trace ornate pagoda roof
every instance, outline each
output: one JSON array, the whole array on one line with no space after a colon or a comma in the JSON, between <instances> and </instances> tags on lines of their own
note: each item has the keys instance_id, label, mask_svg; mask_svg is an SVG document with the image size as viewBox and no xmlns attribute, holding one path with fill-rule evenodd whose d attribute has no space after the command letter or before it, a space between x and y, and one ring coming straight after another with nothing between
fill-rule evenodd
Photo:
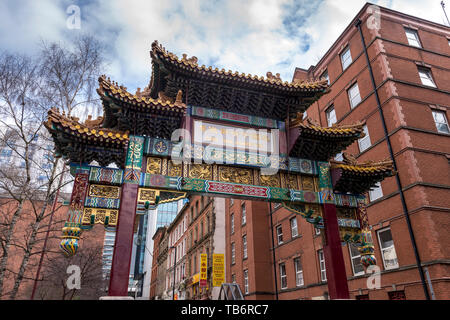
<instances>
[{"instance_id":1,"label":"ornate pagoda roof","mask_svg":"<svg viewBox=\"0 0 450 320\"><path fill-rule=\"evenodd\" d=\"M363 127L366 122L360 122L349 125L334 125L331 127L322 127L308 118L303 120L303 113L298 113L296 118L291 121L290 126L290 156L318 160L323 161L327 161L346 148L358 139L364 137Z\"/></svg>"},{"instance_id":2,"label":"ornate pagoda roof","mask_svg":"<svg viewBox=\"0 0 450 320\"><path fill-rule=\"evenodd\" d=\"M396 173L393 166L393 162L389 160L385 160L377 162L371 161L357 163L355 157L346 153L343 154L344 161L340 162L335 160L330 161L331 166L333 187L336 192L347 192L359 194L369 191L373 187L375 187L376 183L387 177L394 176Z\"/></svg>"},{"instance_id":3,"label":"ornate pagoda roof","mask_svg":"<svg viewBox=\"0 0 450 320\"><path fill-rule=\"evenodd\" d=\"M135 94L128 92L126 87L120 86L116 83L103 75L99 79L99 87L97 91L102 100L105 119L101 122L103 127L116 129L120 131L128 131L140 135L145 135L170 139L172 132L180 127L184 115L186 111L186 105L181 101L182 91L178 92L176 98L172 99L161 95L156 99L151 98L138 90Z\"/></svg>"},{"instance_id":4,"label":"ornate pagoda roof","mask_svg":"<svg viewBox=\"0 0 450 320\"><path fill-rule=\"evenodd\" d=\"M111 163L114 163L120 167L124 164L126 145L129 139L129 131L121 132L114 129L110 129L101 127L102 117L99 117L96 121L89 118L84 123L80 123L78 118L72 116L68 117L64 113L60 113L58 109L53 108L48 111L48 120L43 123L51 134L55 144L56 152L56 156L62 156L72 162L89 163L94 160L98 162L101 166L106 166Z\"/></svg>"},{"instance_id":5,"label":"ornate pagoda roof","mask_svg":"<svg viewBox=\"0 0 450 320\"><path fill-rule=\"evenodd\" d=\"M204 76L211 78L220 79L221 82L230 81L261 86L266 90L270 87L281 90L298 91L296 92L315 91L320 92L328 88L328 84L327 80L309 81L299 81L297 80L292 82L284 81L280 78L279 74L274 75L270 72L267 72L266 77L242 73L236 71L214 68L211 66L199 65L197 57L186 58L188 57L185 53L181 59L176 55L166 50L162 45L158 44L158 41L153 41L152 46L151 57L165 63L165 66L171 66L190 74L196 73L199 76Z\"/></svg>"},{"instance_id":6,"label":"ornate pagoda roof","mask_svg":"<svg viewBox=\"0 0 450 320\"><path fill-rule=\"evenodd\" d=\"M152 77L149 85L144 91L155 98L161 91L168 97L174 97L180 88L187 95L183 99L186 104L251 115L257 112L265 117L285 121L288 112L294 114L299 111L305 111L308 106L329 90L327 80L321 80L308 82L304 81L296 81L292 82L282 81L279 74L273 75L269 71L265 77L231 71L198 64L197 57L188 58L186 54L181 58L168 51L156 41L152 43L151 55L152 59Z\"/></svg>"}]
</instances>

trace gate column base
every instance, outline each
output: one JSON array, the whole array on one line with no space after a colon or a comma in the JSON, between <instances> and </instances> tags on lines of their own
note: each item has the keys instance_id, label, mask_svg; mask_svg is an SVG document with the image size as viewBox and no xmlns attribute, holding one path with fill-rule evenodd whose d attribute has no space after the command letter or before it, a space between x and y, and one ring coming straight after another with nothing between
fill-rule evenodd
<instances>
[{"instance_id":1,"label":"gate column base","mask_svg":"<svg viewBox=\"0 0 450 320\"><path fill-rule=\"evenodd\" d=\"M339 299L344 300L350 298L344 261L343 256L338 224L336 208L334 204L323 204L325 228L325 235L326 243L323 248L324 255L325 259L327 279L330 299Z\"/></svg>"}]
</instances>

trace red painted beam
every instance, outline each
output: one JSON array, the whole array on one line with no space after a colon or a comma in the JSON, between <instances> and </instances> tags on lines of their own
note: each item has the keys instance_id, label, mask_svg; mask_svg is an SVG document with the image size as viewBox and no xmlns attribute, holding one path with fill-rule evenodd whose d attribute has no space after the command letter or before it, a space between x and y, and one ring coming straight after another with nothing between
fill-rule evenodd
<instances>
[{"instance_id":1,"label":"red painted beam","mask_svg":"<svg viewBox=\"0 0 450 320\"><path fill-rule=\"evenodd\" d=\"M133 241L133 237L135 220L138 191L138 184L124 183L122 189L119 214L116 230L115 244L114 248L108 293L109 296L127 296L128 294L129 275Z\"/></svg>"},{"instance_id":2,"label":"red painted beam","mask_svg":"<svg viewBox=\"0 0 450 320\"><path fill-rule=\"evenodd\" d=\"M325 259L327 279L329 293L330 299L350 299L345 266L342 250L341 241L339 233L339 228L337 218L337 212L334 204L323 204L325 229L326 244L323 249Z\"/></svg>"}]
</instances>

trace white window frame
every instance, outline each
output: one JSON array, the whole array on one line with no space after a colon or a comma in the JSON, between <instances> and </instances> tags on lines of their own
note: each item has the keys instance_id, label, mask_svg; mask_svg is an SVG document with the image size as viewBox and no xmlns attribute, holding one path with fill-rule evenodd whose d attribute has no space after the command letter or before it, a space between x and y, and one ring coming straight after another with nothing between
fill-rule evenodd
<instances>
[{"instance_id":1,"label":"white window frame","mask_svg":"<svg viewBox=\"0 0 450 320\"><path fill-rule=\"evenodd\" d=\"M303 269L302 268L301 259L302 258L298 257L294 259L294 266L296 277L296 286L299 287L304 285Z\"/></svg>"},{"instance_id":2,"label":"white window frame","mask_svg":"<svg viewBox=\"0 0 450 320\"><path fill-rule=\"evenodd\" d=\"M294 217L290 219L291 233L291 237L294 238L298 236L299 235L298 230L298 223L296 217ZM295 226L293 226L293 222L295 222Z\"/></svg>"},{"instance_id":3,"label":"white window frame","mask_svg":"<svg viewBox=\"0 0 450 320\"><path fill-rule=\"evenodd\" d=\"M241 206L241 215L242 215L241 219L241 223L242 225L246 224L246 207L244 202Z\"/></svg>"},{"instance_id":4,"label":"white window frame","mask_svg":"<svg viewBox=\"0 0 450 320\"><path fill-rule=\"evenodd\" d=\"M328 127L330 127L334 124L337 123L337 119L335 109L333 105L326 110L326 114L327 122Z\"/></svg>"},{"instance_id":5,"label":"white window frame","mask_svg":"<svg viewBox=\"0 0 450 320\"><path fill-rule=\"evenodd\" d=\"M231 263L234 264L235 264L235 244L233 241L231 244Z\"/></svg>"},{"instance_id":6,"label":"white window frame","mask_svg":"<svg viewBox=\"0 0 450 320\"><path fill-rule=\"evenodd\" d=\"M362 101L358 84L356 81L347 91L351 108L352 109L359 105L361 102Z\"/></svg>"},{"instance_id":7,"label":"white window frame","mask_svg":"<svg viewBox=\"0 0 450 320\"><path fill-rule=\"evenodd\" d=\"M244 293L247 294L249 293L249 286L248 275L248 271L247 269L243 271L244 279Z\"/></svg>"},{"instance_id":8,"label":"white window frame","mask_svg":"<svg viewBox=\"0 0 450 320\"><path fill-rule=\"evenodd\" d=\"M364 268L362 268L362 271L356 272L355 271L355 261L358 261L359 259L359 264L362 265L361 262L361 256L358 250L358 247L352 243L350 241L348 244L349 253L352 267L353 275L355 276L364 275L365 273ZM352 250L352 246L358 253L357 255L353 255Z\"/></svg>"},{"instance_id":9,"label":"white window frame","mask_svg":"<svg viewBox=\"0 0 450 320\"><path fill-rule=\"evenodd\" d=\"M418 72L421 83L425 86L436 88L436 84L433 78L431 69L424 67L418 67Z\"/></svg>"},{"instance_id":10,"label":"white window frame","mask_svg":"<svg viewBox=\"0 0 450 320\"><path fill-rule=\"evenodd\" d=\"M247 236L245 235L243 236L242 236L243 252L243 259L246 259L248 257L247 242Z\"/></svg>"},{"instance_id":11,"label":"white window frame","mask_svg":"<svg viewBox=\"0 0 450 320\"><path fill-rule=\"evenodd\" d=\"M279 245L283 243L283 236L282 227L283 226L279 225L276 227L277 241Z\"/></svg>"},{"instance_id":12,"label":"white window frame","mask_svg":"<svg viewBox=\"0 0 450 320\"><path fill-rule=\"evenodd\" d=\"M327 68L322 74L321 77L321 79L326 79L329 86L330 83L330 80Z\"/></svg>"},{"instance_id":13,"label":"white window frame","mask_svg":"<svg viewBox=\"0 0 450 320\"><path fill-rule=\"evenodd\" d=\"M230 224L231 234L234 234L234 214L233 212L230 216Z\"/></svg>"},{"instance_id":14,"label":"white window frame","mask_svg":"<svg viewBox=\"0 0 450 320\"><path fill-rule=\"evenodd\" d=\"M323 282L327 281L326 268L325 260L324 255L323 249L322 249L318 251L318 258L319 262L320 272L321 281Z\"/></svg>"},{"instance_id":15,"label":"white window frame","mask_svg":"<svg viewBox=\"0 0 450 320\"><path fill-rule=\"evenodd\" d=\"M286 268L285 263L280 263L279 266L280 279L280 283L281 289L287 289L288 287L287 283L287 279ZM285 283L283 287L283 279ZM282 271L283 269L283 273Z\"/></svg>"},{"instance_id":16,"label":"white window frame","mask_svg":"<svg viewBox=\"0 0 450 320\"><path fill-rule=\"evenodd\" d=\"M381 185L381 182L377 182L375 187L373 190L369 190L369 198L371 202L376 200L382 197L383 197L383 193Z\"/></svg>"},{"instance_id":17,"label":"white window frame","mask_svg":"<svg viewBox=\"0 0 450 320\"><path fill-rule=\"evenodd\" d=\"M396 269L399 267L398 258L397 253L396 255L395 245L393 241L392 235L390 227L389 227L378 230L377 231L377 236L381 253L382 258L383 262L383 267L384 265L385 270ZM382 242L380 236L381 232L382 233L388 231L389 231L391 235L392 241L392 245L388 247L383 248ZM395 261L396 261L395 265L386 266L385 255L385 251L389 250L393 248L393 252L395 255Z\"/></svg>"},{"instance_id":18,"label":"white window frame","mask_svg":"<svg viewBox=\"0 0 450 320\"><path fill-rule=\"evenodd\" d=\"M340 55L342 68L344 72L353 61L352 60L351 52L350 47L351 46L347 46L342 52Z\"/></svg>"},{"instance_id":19,"label":"white window frame","mask_svg":"<svg viewBox=\"0 0 450 320\"><path fill-rule=\"evenodd\" d=\"M360 152L361 153L371 147L371 142L369 133L367 125L364 125L363 127L363 131L365 134L365 136L359 139L358 140L358 145Z\"/></svg>"},{"instance_id":20,"label":"white window frame","mask_svg":"<svg viewBox=\"0 0 450 320\"><path fill-rule=\"evenodd\" d=\"M432 110L432 115L438 132L443 133L449 134L450 133L450 129L445 112L440 110ZM443 119L444 122L440 122L437 118L438 113L439 114L442 115ZM440 127L443 126L447 129L445 130L440 130Z\"/></svg>"},{"instance_id":21,"label":"white window frame","mask_svg":"<svg viewBox=\"0 0 450 320\"><path fill-rule=\"evenodd\" d=\"M417 30L412 29L408 28L405 28L405 34L409 45L412 46L420 48L422 48L422 47Z\"/></svg>"}]
</instances>

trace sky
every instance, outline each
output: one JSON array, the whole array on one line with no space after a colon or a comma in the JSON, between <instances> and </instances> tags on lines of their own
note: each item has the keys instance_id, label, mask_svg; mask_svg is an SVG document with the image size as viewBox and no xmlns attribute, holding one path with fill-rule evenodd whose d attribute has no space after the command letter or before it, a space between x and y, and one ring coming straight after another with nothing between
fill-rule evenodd
<instances>
[{"instance_id":1,"label":"sky","mask_svg":"<svg viewBox=\"0 0 450 320\"><path fill-rule=\"evenodd\" d=\"M59 0L0 0L0 50L32 54L38 52L40 39L67 42L82 33L92 34L105 44L108 64L103 73L127 87L133 94L138 87L143 88L149 83L151 74L151 60L150 55L151 43L156 40L180 58L184 52L190 57L196 56L200 65L211 66L253 75L265 76L268 71L280 73L282 80L291 82L295 67L306 68L317 63L364 5L366 1L359 0L191 0ZM446 21L439 0L373 0L372 3L442 24Z\"/></svg>"}]
</instances>

